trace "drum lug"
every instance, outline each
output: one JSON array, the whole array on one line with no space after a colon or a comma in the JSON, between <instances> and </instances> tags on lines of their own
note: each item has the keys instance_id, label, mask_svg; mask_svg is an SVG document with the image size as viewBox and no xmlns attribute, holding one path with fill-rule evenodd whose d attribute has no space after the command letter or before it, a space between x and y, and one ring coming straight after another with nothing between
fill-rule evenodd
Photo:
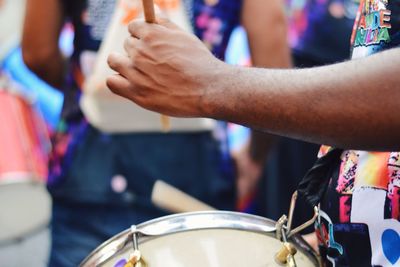
<instances>
[{"instance_id":1,"label":"drum lug","mask_svg":"<svg viewBox=\"0 0 400 267\"><path fill-rule=\"evenodd\" d=\"M292 196L289 211L288 217L283 214L276 224L276 238L283 243L282 247L275 256L275 260L278 264L289 267L297 267L294 256L297 251L293 244L289 243L288 240L290 237L304 229L309 226L312 225L317 218L319 213L319 208L314 206L314 214L312 218L308 221L297 227L292 230L292 223L294 211L296 206L296 202L298 194L296 190Z\"/></svg>"},{"instance_id":2,"label":"drum lug","mask_svg":"<svg viewBox=\"0 0 400 267\"><path fill-rule=\"evenodd\" d=\"M298 252L297 251L294 245L288 242L284 242L282 247L279 252L275 255L275 260L278 264L283 265L285 265L289 267L295 267L297 266L294 259L294 255Z\"/></svg>"},{"instance_id":3,"label":"drum lug","mask_svg":"<svg viewBox=\"0 0 400 267\"><path fill-rule=\"evenodd\" d=\"M134 251L138 251L139 250L138 241L139 235L140 233L137 228L136 225L132 225L131 228L132 235L132 239L133 247Z\"/></svg>"},{"instance_id":4,"label":"drum lug","mask_svg":"<svg viewBox=\"0 0 400 267\"><path fill-rule=\"evenodd\" d=\"M297 265L295 261L294 255L289 254L287 257L287 264L286 262L287 267L297 267Z\"/></svg>"},{"instance_id":5,"label":"drum lug","mask_svg":"<svg viewBox=\"0 0 400 267\"><path fill-rule=\"evenodd\" d=\"M286 226L287 221L287 217L286 215L282 215L279 219L276 224L276 238L281 241L284 239L284 235L286 235L285 224Z\"/></svg>"},{"instance_id":6,"label":"drum lug","mask_svg":"<svg viewBox=\"0 0 400 267\"><path fill-rule=\"evenodd\" d=\"M128 261L124 266L125 267L146 267L147 265L145 262L139 249L139 245L138 241L139 237L139 234L143 236L145 235L142 232L137 229L136 225L132 225L131 227L132 239L133 248L133 252Z\"/></svg>"},{"instance_id":7,"label":"drum lug","mask_svg":"<svg viewBox=\"0 0 400 267\"><path fill-rule=\"evenodd\" d=\"M144 261L142 257L141 252L139 250L135 250L128 261L124 266L125 267L146 267L147 265Z\"/></svg>"}]
</instances>

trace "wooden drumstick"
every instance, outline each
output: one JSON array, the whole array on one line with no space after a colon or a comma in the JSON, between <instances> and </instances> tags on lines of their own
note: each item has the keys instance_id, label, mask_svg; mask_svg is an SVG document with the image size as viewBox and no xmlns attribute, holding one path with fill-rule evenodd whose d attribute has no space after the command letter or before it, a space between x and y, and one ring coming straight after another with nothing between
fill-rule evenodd
<instances>
[{"instance_id":1,"label":"wooden drumstick","mask_svg":"<svg viewBox=\"0 0 400 267\"><path fill-rule=\"evenodd\" d=\"M142 0L143 7L145 19L146 22L151 23L156 23L155 13L153 0ZM160 118L163 131L168 132L170 129L171 128L170 124L170 120L168 116L161 114L161 118Z\"/></svg>"},{"instance_id":2,"label":"wooden drumstick","mask_svg":"<svg viewBox=\"0 0 400 267\"><path fill-rule=\"evenodd\" d=\"M142 0L143 7L145 19L146 22L151 23L156 23L155 14L154 5L153 0Z\"/></svg>"},{"instance_id":3,"label":"wooden drumstick","mask_svg":"<svg viewBox=\"0 0 400 267\"><path fill-rule=\"evenodd\" d=\"M158 207L166 210L170 212L177 213L187 212L200 211L215 210L214 208L200 201L167 183L158 179L154 184L151 196L152 203Z\"/></svg>"}]
</instances>

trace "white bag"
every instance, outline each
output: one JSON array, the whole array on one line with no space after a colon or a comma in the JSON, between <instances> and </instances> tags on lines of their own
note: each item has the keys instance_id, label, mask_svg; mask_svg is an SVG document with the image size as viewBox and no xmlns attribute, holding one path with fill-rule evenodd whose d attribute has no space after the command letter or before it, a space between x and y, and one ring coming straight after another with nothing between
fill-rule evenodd
<instances>
[{"instance_id":1,"label":"white bag","mask_svg":"<svg viewBox=\"0 0 400 267\"><path fill-rule=\"evenodd\" d=\"M142 4L141 0L118 0L111 22L97 56L93 71L86 80L83 86L83 95L80 102L82 110L90 123L97 128L105 132L152 132L161 130L160 114L146 110L142 108L130 101L114 94L106 87L105 79L114 73L109 67L107 63L107 57L112 52L116 52L125 53L123 46L125 38L129 36L127 26L130 21L142 13ZM168 17L182 28L191 32L191 26L180 0L159 0L155 2ZM208 130L213 127L213 121L206 119L184 119L170 118L171 131L189 131Z\"/></svg>"}]
</instances>

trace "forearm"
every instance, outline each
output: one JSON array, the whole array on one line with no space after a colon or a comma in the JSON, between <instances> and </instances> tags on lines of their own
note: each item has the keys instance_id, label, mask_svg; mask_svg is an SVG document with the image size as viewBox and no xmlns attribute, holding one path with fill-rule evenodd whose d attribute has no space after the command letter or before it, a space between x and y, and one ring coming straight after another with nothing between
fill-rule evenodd
<instances>
[{"instance_id":1,"label":"forearm","mask_svg":"<svg viewBox=\"0 0 400 267\"><path fill-rule=\"evenodd\" d=\"M284 12L282 0L246 0L243 2L242 19L242 24L247 34L249 45L252 63L254 67L275 68L287 68L291 67L291 63L290 50L287 43L287 24Z\"/></svg>"},{"instance_id":2,"label":"forearm","mask_svg":"<svg viewBox=\"0 0 400 267\"><path fill-rule=\"evenodd\" d=\"M22 42L22 49L24 61L29 68L41 78L53 86L59 87L63 81L64 67L64 59L58 45L58 39L63 23L63 8L60 0L28 0L27 3Z\"/></svg>"},{"instance_id":3,"label":"forearm","mask_svg":"<svg viewBox=\"0 0 400 267\"><path fill-rule=\"evenodd\" d=\"M287 42L287 25L282 0L246 0L243 2L242 15L242 24L247 33L252 63L254 67L277 68L287 68L291 67L290 51ZM259 164L263 164L273 143L277 140L277 136L256 130L252 130L249 145L249 151L253 160Z\"/></svg>"},{"instance_id":4,"label":"forearm","mask_svg":"<svg viewBox=\"0 0 400 267\"><path fill-rule=\"evenodd\" d=\"M111 54L108 60L109 66L119 74L107 78L107 85L115 93L131 100L142 107L167 115L183 117L209 117L233 122L264 130L271 133L334 146L339 148L373 150L396 150L400 148L400 117L398 111L400 96L400 48L392 49L367 58L318 68L294 70L246 68L228 65L214 58L199 40L187 34L168 21L159 20L157 24L150 24L139 21L132 22L129 26L130 37L124 42L127 55Z\"/></svg>"},{"instance_id":5,"label":"forearm","mask_svg":"<svg viewBox=\"0 0 400 267\"><path fill-rule=\"evenodd\" d=\"M24 55L24 61L30 70L34 73L44 81L50 85L56 88L61 88L64 80L66 61L61 53L50 54L42 56L39 60L35 60L35 56L31 57L28 53Z\"/></svg>"},{"instance_id":6,"label":"forearm","mask_svg":"<svg viewBox=\"0 0 400 267\"><path fill-rule=\"evenodd\" d=\"M207 90L203 99L205 106L204 114L214 118L227 120L265 130L271 133L300 139L316 143L322 143L344 148L354 148L371 150L398 149L400 145L398 138L400 134L400 116L398 116L398 105L400 98L400 76L398 72L400 65L400 49L393 49L368 58L318 68L297 70L278 70L252 69L226 66L217 70L218 75L212 84L219 84L219 89L224 88L224 90L213 89Z\"/></svg>"}]
</instances>

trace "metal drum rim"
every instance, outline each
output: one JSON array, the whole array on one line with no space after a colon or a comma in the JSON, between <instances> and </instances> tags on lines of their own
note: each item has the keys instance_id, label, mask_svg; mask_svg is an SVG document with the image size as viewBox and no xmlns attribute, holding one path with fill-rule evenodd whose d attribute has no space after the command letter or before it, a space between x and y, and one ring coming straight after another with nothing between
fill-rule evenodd
<instances>
[{"instance_id":1,"label":"metal drum rim","mask_svg":"<svg viewBox=\"0 0 400 267\"><path fill-rule=\"evenodd\" d=\"M151 239L166 235L188 231L214 229L223 229L240 230L259 233L275 237L275 221L264 217L245 213L229 211L202 211L198 212L180 213L161 217L150 220L137 225L137 230L143 233L149 234L149 236L139 237L139 244L147 241ZM98 266L110 260L114 254L124 249L132 240L132 233L129 228L104 242L88 255L79 266L84 267ZM295 235L289 239L294 242L297 248L299 249L317 265L319 265L318 258L316 254L310 246L299 235ZM191 224L181 227L171 228L166 231L154 231L157 227L166 226L166 223L175 221L175 224L180 225L183 223L180 219L191 218L197 218L201 217L203 221ZM200 225L205 219L213 222L206 225ZM227 225L220 225L224 220ZM246 220L239 221L235 221L241 218ZM217 220L215 219L219 219L219 225ZM311 255L315 256L312 259Z\"/></svg>"}]
</instances>

